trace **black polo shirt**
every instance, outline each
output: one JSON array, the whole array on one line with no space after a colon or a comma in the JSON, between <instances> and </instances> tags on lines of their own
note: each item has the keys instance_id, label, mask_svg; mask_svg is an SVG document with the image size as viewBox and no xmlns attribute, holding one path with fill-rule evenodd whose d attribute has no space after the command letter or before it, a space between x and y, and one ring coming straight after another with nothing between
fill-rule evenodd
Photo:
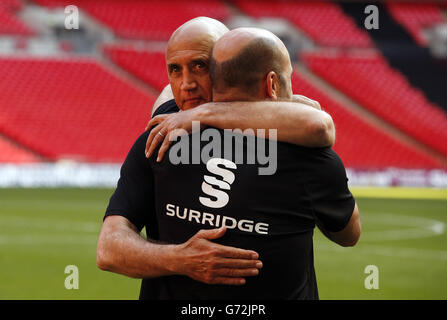
<instances>
[{"instance_id":1,"label":"black polo shirt","mask_svg":"<svg viewBox=\"0 0 447 320\"><path fill-rule=\"evenodd\" d=\"M329 148L306 148L278 142L275 149L269 148L269 141L213 128L204 131L185 136L166 153L161 163L156 163L155 158L145 159L144 150L148 133L143 134L133 146L122 168L118 187L111 199L106 215L119 214L126 217L140 229L145 226L150 237L169 243L183 243L201 229L217 228L225 224L228 229L226 235L214 241L222 244L257 251L264 265L257 277L247 277L244 286L209 285L191 279L185 276L167 276L143 281L139 298L163 299L318 299L313 256L313 232L317 218L331 232L343 230L351 217L355 202L347 186L347 178L342 162L335 152ZM259 169L267 166L257 154L271 152L277 155L270 159L276 169L273 175L259 175ZM179 153L187 152L187 157L179 157ZM172 105L161 110L175 110ZM180 158L187 163L177 163ZM232 141L230 149L226 141Z\"/></svg>"}]
</instances>

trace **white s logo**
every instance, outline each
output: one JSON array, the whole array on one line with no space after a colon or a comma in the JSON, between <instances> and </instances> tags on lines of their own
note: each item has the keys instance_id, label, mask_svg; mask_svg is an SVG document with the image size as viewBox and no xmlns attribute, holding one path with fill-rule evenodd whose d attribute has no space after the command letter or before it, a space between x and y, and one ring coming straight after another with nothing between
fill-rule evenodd
<instances>
[{"instance_id":1,"label":"white s logo","mask_svg":"<svg viewBox=\"0 0 447 320\"><path fill-rule=\"evenodd\" d=\"M221 208L225 206L229 201L229 197L227 193L221 190L215 188L212 186L216 186L221 189L230 190L230 185L234 182L235 178L234 173L228 170L218 167L219 164L231 169L236 169L237 167L235 163L231 161L225 159L219 158L211 158L207 163L207 170L212 173L221 177L224 180L217 180L214 176L204 175L204 181L202 184L202 191L206 194L217 198L216 200L212 200L207 197L198 197L202 205L213 208Z\"/></svg>"}]
</instances>

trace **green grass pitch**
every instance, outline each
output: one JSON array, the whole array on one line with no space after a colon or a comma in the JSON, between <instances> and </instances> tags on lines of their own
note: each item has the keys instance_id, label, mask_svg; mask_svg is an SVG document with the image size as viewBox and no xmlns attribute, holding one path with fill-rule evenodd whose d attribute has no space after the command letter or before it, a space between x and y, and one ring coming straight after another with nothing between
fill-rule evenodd
<instances>
[{"instance_id":1,"label":"green grass pitch","mask_svg":"<svg viewBox=\"0 0 447 320\"><path fill-rule=\"evenodd\" d=\"M0 299L138 299L140 280L101 271L96 267L96 243L102 220L112 189L0 189ZM447 209L446 197L433 200L400 199L369 197L364 192L357 199L363 224L363 233L358 245L352 248L343 248L331 243L319 231L315 231L315 266L321 299L447 299ZM64 272L67 265L77 265L79 272L79 290L67 290L64 285L67 276ZM365 289L365 279L370 275L364 271L369 264L378 267L378 289ZM386 190L383 194L389 196Z\"/></svg>"}]
</instances>

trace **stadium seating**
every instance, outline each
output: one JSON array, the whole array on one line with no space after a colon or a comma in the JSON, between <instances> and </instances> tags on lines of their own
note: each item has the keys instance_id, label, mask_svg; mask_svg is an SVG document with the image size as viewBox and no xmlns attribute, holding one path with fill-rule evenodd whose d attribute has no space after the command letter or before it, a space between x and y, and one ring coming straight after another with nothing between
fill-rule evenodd
<instances>
[{"instance_id":1,"label":"stadium seating","mask_svg":"<svg viewBox=\"0 0 447 320\"><path fill-rule=\"evenodd\" d=\"M357 27L352 19L345 15L341 9L336 4L325 1L268 1L246 0L236 0L235 3L242 11L256 18L265 17L284 17L294 24L320 45L342 47L346 46L361 47L372 47L372 42L367 33Z\"/></svg>"},{"instance_id":2,"label":"stadium seating","mask_svg":"<svg viewBox=\"0 0 447 320\"><path fill-rule=\"evenodd\" d=\"M379 128L367 122L359 116L351 112L342 105L332 99L326 94L297 73L296 71L293 75L292 82L294 92L300 94L307 96L319 101L323 109L332 116L336 125L336 141L334 149L340 156L346 166L356 168L379 168L389 167L412 168L431 168L442 167L443 165L433 158L410 146L403 143Z\"/></svg>"},{"instance_id":3,"label":"stadium seating","mask_svg":"<svg viewBox=\"0 0 447 320\"><path fill-rule=\"evenodd\" d=\"M75 0L71 1L61 0L36 0L37 3L52 7L69 5L70 4L79 6L80 9L86 11L102 23L114 30L117 35L124 38L163 40L167 40L175 29L183 23L197 16L206 16L218 19L222 21L226 20L229 15L229 10L222 1L216 0L198 0L192 1L172 0L168 1L156 0L129 0L125 1L109 0Z\"/></svg>"},{"instance_id":4,"label":"stadium seating","mask_svg":"<svg viewBox=\"0 0 447 320\"><path fill-rule=\"evenodd\" d=\"M32 153L16 145L10 141L0 136L0 163L31 163L38 162L41 160Z\"/></svg>"},{"instance_id":5,"label":"stadium seating","mask_svg":"<svg viewBox=\"0 0 447 320\"><path fill-rule=\"evenodd\" d=\"M387 3L388 10L394 18L397 21L408 30L411 35L419 45L424 46L428 43L427 42L423 35L422 31L424 28L432 26L438 23L446 22L446 20L442 13L440 8L436 4L424 3Z\"/></svg>"},{"instance_id":6,"label":"stadium seating","mask_svg":"<svg viewBox=\"0 0 447 320\"><path fill-rule=\"evenodd\" d=\"M125 79L101 63L99 58L78 58L70 48L71 43L58 41L64 52L59 57L35 58L0 57L0 78L8 81L0 81L0 161L29 162L40 161L39 155L48 160L71 159L88 162L122 162L132 143L145 126L155 97L134 83L131 76ZM99 54L146 83L157 91L161 91L168 82L163 46L159 41L165 41L180 24L194 17L202 15L213 17L225 22L232 14L230 2L243 12L255 18L266 17L284 17L318 44L323 53L331 47L346 49L374 48L368 33L357 27L352 19L336 4L329 1L302 1L282 0L274 1L236 0L163 1L159 0L1 0L0 5L0 34L16 36L14 46L18 46L35 33L19 18L18 12L31 3L51 8L75 5L116 34L114 39L106 44L99 43ZM446 115L409 84L406 78L389 67L381 56L374 54L363 57L345 54L309 54L300 57L310 69L329 81L337 88L392 125L446 156L447 150ZM436 168L445 166L429 155L389 134L346 108L295 72L293 76L294 92L316 99L333 116L337 130L336 150L342 158L346 166L356 168ZM432 5L420 5L421 10L414 10L414 6L398 3L388 5L390 11L414 36L427 26L441 20L440 9ZM10 54L11 50L4 50L2 54Z\"/></svg>"},{"instance_id":7,"label":"stadium seating","mask_svg":"<svg viewBox=\"0 0 447 320\"><path fill-rule=\"evenodd\" d=\"M168 79L165 60L165 53L161 51L150 51L146 49L136 49L131 45L124 46L116 45L107 45L103 47L103 52L115 63L133 74L159 91L161 91L168 83Z\"/></svg>"},{"instance_id":8,"label":"stadium seating","mask_svg":"<svg viewBox=\"0 0 447 320\"><path fill-rule=\"evenodd\" d=\"M0 3L0 7L2 7L11 11L15 12L23 8L23 4L24 5L22 0L2 0Z\"/></svg>"},{"instance_id":9,"label":"stadium seating","mask_svg":"<svg viewBox=\"0 0 447 320\"><path fill-rule=\"evenodd\" d=\"M0 35L5 34L11 35L26 36L30 36L34 34L33 30L23 22L14 14L13 9L17 9L20 7L14 6L14 2L8 3L10 2L0 5Z\"/></svg>"},{"instance_id":10,"label":"stadium seating","mask_svg":"<svg viewBox=\"0 0 447 320\"><path fill-rule=\"evenodd\" d=\"M146 92L139 90L130 83L122 79L92 59L36 59L0 58L0 78L8 81L0 81L0 90L1 94L0 105L1 114L0 121L0 132L21 144L52 160L69 159L91 162L122 162L134 140L143 130L150 115L150 110L155 98Z\"/></svg>"},{"instance_id":11,"label":"stadium seating","mask_svg":"<svg viewBox=\"0 0 447 320\"><path fill-rule=\"evenodd\" d=\"M375 54L358 56L345 54L316 54L310 53L301 55L301 59L306 63L309 68L327 80L340 90L344 92L365 107L394 126L441 153L447 156L447 115L438 107L428 101L424 94L410 85L405 77L391 68L380 54Z\"/></svg>"}]
</instances>

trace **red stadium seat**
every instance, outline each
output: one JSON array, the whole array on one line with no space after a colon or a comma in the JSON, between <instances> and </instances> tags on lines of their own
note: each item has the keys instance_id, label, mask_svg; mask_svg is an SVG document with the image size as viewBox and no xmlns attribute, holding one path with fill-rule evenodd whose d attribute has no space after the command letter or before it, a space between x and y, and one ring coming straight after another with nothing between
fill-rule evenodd
<instances>
[{"instance_id":1,"label":"red stadium seat","mask_svg":"<svg viewBox=\"0 0 447 320\"><path fill-rule=\"evenodd\" d=\"M128 0L124 1L114 0L36 0L37 3L51 7L71 5L76 5L81 9L86 11L107 26L114 30L117 35L121 37L128 38L163 40L167 40L175 29L186 21L198 16L206 16L223 21L229 17L229 10L222 1L216 0L198 0L192 1L172 0L168 1L154 0Z\"/></svg>"},{"instance_id":2,"label":"red stadium seat","mask_svg":"<svg viewBox=\"0 0 447 320\"><path fill-rule=\"evenodd\" d=\"M2 0L0 3L0 7L2 7L6 9L14 12L19 10L23 8L24 5L22 0Z\"/></svg>"},{"instance_id":3,"label":"red stadium seat","mask_svg":"<svg viewBox=\"0 0 447 320\"><path fill-rule=\"evenodd\" d=\"M422 33L423 29L438 23L446 22L446 20L440 9L436 4L424 3L390 3L387 3L388 9L395 20L405 27L418 44L422 46L426 46L427 42Z\"/></svg>"},{"instance_id":4,"label":"red stadium seat","mask_svg":"<svg viewBox=\"0 0 447 320\"><path fill-rule=\"evenodd\" d=\"M25 36L30 36L34 34L34 31L17 17L13 12L14 7L12 3L6 3L0 6L0 34L16 35Z\"/></svg>"},{"instance_id":5,"label":"red stadium seat","mask_svg":"<svg viewBox=\"0 0 447 320\"><path fill-rule=\"evenodd\" d=\"M343 46L366 47L372 47L372 42L367 33L357 27L352 19L343 13L342 9L333 3L325 1L301 1L285 0L279 1L235 0L236 5L246 13L256 18L265 17L282 17L287 19L307 34L308 36L321 45L343 47Z\"/></svg>"},{"instance_id":6,"label":"red stadium seat","mask_svg":"<svg viewBox=\"0 0 447 320\"><path fill-rule=\"evenodd\" d=\"M404 76L391 68L383 57L377 54L372 54L367 57L363 56L352 56L344 54L302 54L301 57L308 67L365 107L394 126L430 147L447 156L447 115L437 106L429 102L422 92L412 87Z\"/></svg>"},{"instance_id":7,"label":"red stadium seat","mask_svg":"<svg viewBox=\"0 0 447 320\"><path fill-rule=\"evenodd\" d=\"M26 59L0 58L0 78L8 80L0 82L0 91L2 95L0 102L0 132L52 160L68 158L92 162L122 162L132 143L143 130L150 115L150 110L155 98L151 95L138 89L105 68L93 59Z\"/></svg>"},{"instance_id":8,"label":"red stadium seat","mask_svg":"<svg viewBox=\"0 0 447 320\"><path fill-rule=\"evenodd\" d=\"M145 82L159 91L160 91L169 83L165 61L165 53L161 51L153 51L136 49L130 45L125 46L109 45L103 46L103 52L113 61L118 65L132 73Z\"/></svg>"},{"instance_id":9,"label":"red stadium seat","mask_svg":"<svg viewBox=\"0 0 447 320\"><path fill-rule=\"evenodd\" d=\"M333 118L336 126L337 137L334 149L340 156L345 166L353 168L366 169L377 169L389 167L410 168L434 168L443 167L443 164L430 156L400 141L394 137L375 126L367 122L332 99L326 94L314 86L302 76L295 72L292 79L294 92L300 94L307 96L319 101L325 111L329 113Z\"/></svg>"},{"instance_id":10,"label":"red stadium seat","mask_svg":"<svg viewBox=\"0 0 447 320\"><path fill-rule=\"evenodd\" d=\"M23 148L0 136L0 163L31 163L38 162L41 160L31 152Z\"/></svg>"}]
</instances>

